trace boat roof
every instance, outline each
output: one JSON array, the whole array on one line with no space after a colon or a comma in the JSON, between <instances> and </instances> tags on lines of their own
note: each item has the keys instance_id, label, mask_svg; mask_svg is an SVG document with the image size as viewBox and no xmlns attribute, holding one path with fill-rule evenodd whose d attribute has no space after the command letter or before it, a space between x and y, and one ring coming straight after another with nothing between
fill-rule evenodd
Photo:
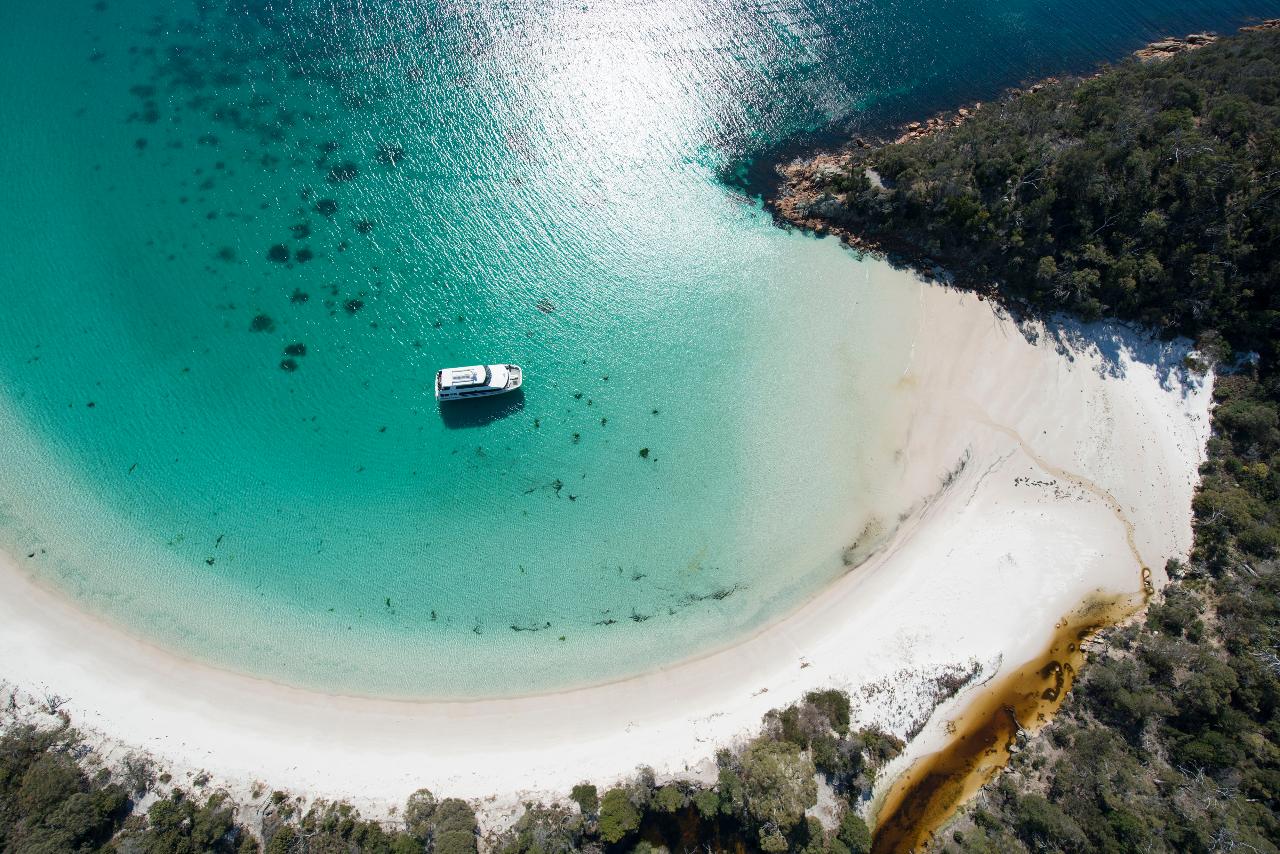
<instances>
[{"instance_id":1,"label":"boat roof","mask_svg":"<svg viewBox=\"0 0 1280 854\"><path fill-rule=\"evenodd\" d=\"M466 366L468 367L449 368L441 371L441 387L481 385L486 382L486 371L485 366Z\"/></svg>"},{"instance_id":2,"label":"boat roof","mask_svg":"<svg viewBox=\"0 0 1280 854\"><path fill-rule=\"evenodd\" d=\"M440 371L441 379L440 384L442 388L480 386L487 384L493 386L503 386L508 382L509 372L507 366L499 364L487 365L480 365L445 369Z\"/></svg>"}]
</instances>

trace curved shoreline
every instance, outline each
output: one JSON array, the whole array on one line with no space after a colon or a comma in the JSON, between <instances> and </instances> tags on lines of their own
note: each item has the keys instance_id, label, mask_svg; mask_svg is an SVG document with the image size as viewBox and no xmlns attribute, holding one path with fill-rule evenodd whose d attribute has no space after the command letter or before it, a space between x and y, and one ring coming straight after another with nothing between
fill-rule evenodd
<instances>
[{"instance_id":1,"label":"curved shoreline","mask_svg":"<svg viewBox=\"0 0 1280 854\"><path fill-rule=\"evenodd\" d=\"M345 799L372 816L383 814L418 787L481 801L482 821L491 826L517 814L522 800L560 796L582 779L611 783L646 763L662 777L711 775L716 748L755 732L762 714L816 687L841 686L854 696L856 719L902 733L922 722L919 690L939 668L974 659L986 664L985 678L1007 671L1038 652L1052 634L1052 623L1092 593L1135 593L1142 584L1121 524L1108 503L1045 472L1033 457L1100 486L1134 525L1133 545L1146 565L1158 568L1191 545L1190 500L1208 431L1208 382L1176 379L1185 345L1159 343L1116 324L1017 325L985 301L918 280L877 261L850 266L850 275L875 276L878 286L918 288L922 307L912 364L898 384L912 406L902 408L901 495L928 497L882 550L786 617L738 644L655 672L594 687L503 700L418 702L324 695L260 680L178 657L117 630L34 583L12 560L0 556L0 676L24 691L68 696L65 707L106 753L137 749L150 753L178 778L203 770L241 802L250 804L255 780L305 796ZM910 745L899 768L945 743L945 728L934 719Z\"/></svg>"}]
</instances>

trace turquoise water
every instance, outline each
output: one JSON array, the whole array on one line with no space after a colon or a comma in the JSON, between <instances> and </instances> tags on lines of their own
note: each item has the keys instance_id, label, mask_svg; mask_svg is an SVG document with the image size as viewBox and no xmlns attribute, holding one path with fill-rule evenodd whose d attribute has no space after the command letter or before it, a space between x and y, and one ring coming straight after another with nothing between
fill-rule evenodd
<instances>
[{"instance_id":1,"label":"turquoise water","mask_svg":"<svg viewBox=\"0 0 1280 854\"><path fill-rule=\"evenodd\" d=\"M915 294L873 284L874 263L774 227L756 204L729 191L717 177L793 134L851 122L912 100L981 97L1022 77L1117 55L1160 33L1229 26L1246 14L1280 14L1277 3L744 3L179 3L109 0L66 7L9 8L0 38L3 267L0 271L0 542L35 574L139 635L221 665L320 690L416 697L493 696L555 689L624 677L727 644L792 608L846 570L840 556L872 517L894 514L895 383L910 350ZM527 386L520 396L440 409L430 394L436 368L499 359L524 365Z\"/></svg>"}]
</instances>

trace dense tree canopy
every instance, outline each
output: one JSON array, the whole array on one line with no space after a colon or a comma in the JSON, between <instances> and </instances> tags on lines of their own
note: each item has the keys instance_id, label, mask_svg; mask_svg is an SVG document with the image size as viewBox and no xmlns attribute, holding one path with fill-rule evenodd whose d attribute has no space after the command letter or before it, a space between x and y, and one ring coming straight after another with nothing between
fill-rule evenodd
<instances>
[{"instance_id":1,"label":"dense tree canopy","mask_svg":"<svg viewBox=\"0 0 1280 854\"><path fill-rule=\"evenodd\" d=\"M78 741L76 734L68 729L45 731L28 726L19 726L0 736L0 850L37 853L95 851L110 838L127 811L128 796L121 786L105 781L91 780L75 759L74 751Z\"/></svg>"}]
</instances>

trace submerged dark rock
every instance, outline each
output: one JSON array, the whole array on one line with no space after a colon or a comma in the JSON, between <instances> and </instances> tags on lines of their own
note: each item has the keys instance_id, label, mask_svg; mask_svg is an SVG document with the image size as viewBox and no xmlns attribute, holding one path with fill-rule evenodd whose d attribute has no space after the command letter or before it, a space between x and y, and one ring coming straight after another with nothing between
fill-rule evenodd
<instances>
[{"instance_id":1,"label":"submerged dark rock","mask_svg":"<svg viewBox=\"0 0 1280 854\"><path fill-rule=\"evenodd\" d=\"M287 246L283 244L274 244L268 251L267 256L270 261L277 263L285 263L289 261L290 257L290 252Z\"/></svg>"},{"instance_id":2,"label":"submerged dark rock","mask_svg":"<svg viewBox=\"0 0 1280 854\"><path fill-rule=\"evenodd\" d=\"M290 302L294 304L299 304L306 303L309 299L309 294L299 289L295 289L290 298Z\"/></svg>"},{"instance_id":3,"label":"submerged dark rock","mask_svg":"<svg viewBox=\"0 0 1280 854\"><path fill-rule=\"evenodd\" d=\"M305 344L299 342L288 344L284 349L284 353L289 356L304 356L308 353Z\"/></svg>"},{"instance_id":4,"label":"submerged dark rock","mask_svg":"<svg viewBox=\"0 0 1280 854\"><path fill-rule=\"evenodd\" d=\"M378 146L377 158L379 162L387 165L394 166L404 157L404 150L402 146L393 144L382 144Z\"/></svg>"},{"instance_id":5,"label":"submerged dark rock","mask_svg":"<svg viewBox=\"0 0 1280 854\"><path fill-rule=\"evenodd\" d=\"M359 169L358 165L350 161L346 161L329 169L325 179L330 183L344 183L355 179L359 173Z\"/></svg>"},{"instance_id":6,"label":"submerged dark rock","mask_svg":"<svg viewBox=\"0 0 1280 854\"><path fill-rule=\"evenodd\" d=\"M326 217L332 217L338 210L338 203L334 200L329 198L325 198L319 200L314 207L315 211Z\"/></svg>"},{"instance_id":7,"label":"submerged dark rock","mask_svg":"<svg viewBox=\"0 0 1280 854\"><path fill-rule=\"evenodd\" d=\"M354 298L348 300L344 305L345 310L350 314L355 314L364 307L364 301L358 298Z\"/></svg>"},{"instance_id":8,"label":"submerged dark rock","mask_svg":"<svg viewBox=\"0 0 1280 854\"><path fill-rule=\"evenodd\" d=\"M280 368L287 372L295 372L299 365L295 358L285 358L280 363Z\"/></svg>"},{"instance_id":9,"label":"submerged dark rock","mask_svg":"<svg viewBox=\"0 0 1280 854\"><path fill-rule=\"evenodd\" d=\"M250 324L250 331L257 332L270 332L275 330L275 323L271 317L265 314L258 314L252 320Z\"/></svg>"}]
</instances>

